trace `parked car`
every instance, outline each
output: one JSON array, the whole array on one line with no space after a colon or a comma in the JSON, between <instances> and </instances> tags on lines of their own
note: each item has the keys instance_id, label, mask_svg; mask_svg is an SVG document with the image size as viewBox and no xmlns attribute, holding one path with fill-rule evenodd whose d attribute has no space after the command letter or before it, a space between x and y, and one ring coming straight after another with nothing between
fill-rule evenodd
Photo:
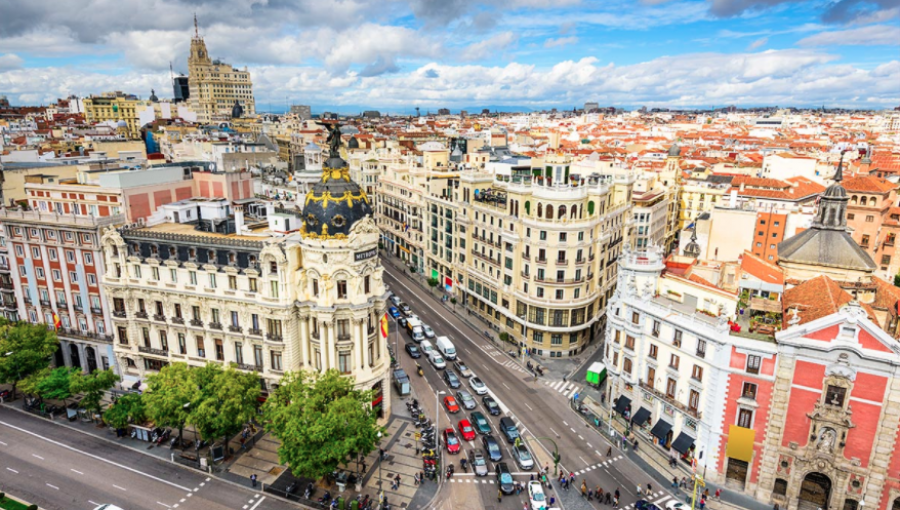
<instances>
[{"instance_id":1,"label":"parked car","mask_svg":"<svg viewBox=\"0 0 900 510\"><path fill-rule=\"evenodd\" d=\"M510 471L506 463L501 462L496 464L495 469L497 482L501 491L505 494L512 494L515 489L513 479ZM530 482L533 483L540 483L538 482Z\"/></svg>"},{"instance_id":2,"label":"parked car","mask_svg":"<svg viewBox=\"0 0 900 510\"><path fill-rule=\"evenodd\" d=\"M394 306L398 306L400 305L402 301L399 296L395 295L392 294L389 298L389 300Z\"/></svg>"},{"instance_id":3,"label":"parked car","mask_svg":"<svg viewBox=\"0 0 900 510\"><path fill-rule=\"evenodd\" d=\"M475 431L470 422L466 419L461 419L458 424L458 429L463 439L468 441L472 441L475 439L476 435Z\"/></svg>"},{"instance_id":4,"label":"parked car","mask_svg":"<svg viewBox=\"0 0 900 510\"><path fill-rule=\"evenodd\" d=\"M433 366L437 369L442 369L446 368L446 363L443 358L440 354L436 352L432 352L429 358L429 360Z\"/></svg>"},{"instance_id":5,"label":"parked car","mask_svg":"<svg viewBox=\"0 0 900 510\"><path fill-rule=\"evenodd\" d=\"M499 406L493 398L489 396L484 396L482 400L485 407L492 416L499 416L501 413Z\"/></svg>"},{"instance_id":6,"label":"parked car","mask_svg":"<svg viewBox=\"0 0 900 510\"><path fill-rule=\"evenodd\" d=\"M488 471L484 455L480 450L476 449L471 449L469 456L469 461L472 467L473 467L473 471L476 476L487 476Z\"/></svg>"},{"instance_id":7,"label":"parked car","mask_svg":"<svg viewBox=\"0 0 900 510\"><path fill-rule=\"evenodd\" d=\"M458 389L461 385L459 379L454 372L448 370L444 372L443 377L445 381L451 389Z\"/></svg>"},{"instance_id":8,"label":"parked car","mask_svg":"<svg viewBox=\"0 0 900 510\"><path fill-rule=\"evenodd\" d=\"M459 407L454 397L452 396L446 396L443 400L445 407L449 413L453 414L459 412Z\"/></svg>"},{"instance_id":9,"label":"parked car","mask_svg":"<svg viewBox=\"0 0 900 510\"><path fill-rule=\"evenodd\" d=\"M426 338L431 339L435 337L435 334L433 330L429 325L425 324L422 325L424 332L424 334Z\"/></svg>"},{"instance_id":10,"label":"parked car","mask_svg":"<svg viewBox=\"0 0 900 510\"><path fill-rule=\"evenodd\" d=\"M469 380L469 384L472 389L476 394L481 395L486 395L488 391L486 385L477 377L471 377Z\"/></svg>"},{"instance_id":11,"label":"parked car","mask_svg":"<svg viewBox=\"0 0 900 510\"><path fill-rule=\"evenodd\" d=\"M423 353L425 356L430 357L431 353L435 352L434 348L430 342L426 340L425 340L421 342L420 343L420 349Z\"/></svg>"},{"instance_id":12,"label":"parked car","mask_svg":"<svg viewBox=\"0 0 900 510\"><path fill-rule=\"evenodd\" d=\"M400 317L400 312L397 308L392 306L388 310L389 315L395 319L396 319Z\"/></svg>"},{"instance_id":13,"label":"parked car","mask_svg":"<svg viewBox=\"0 0 900 510\"><path fill-rule=\"evenodd\" d=\"M408 316L408 315L412 313L412 311L408 304L401 302L398 306L398 307L403 314Z\"/></svg>"},{"instance_id":14,"label":"parked car","mask_svg":"<svg viewBox=\"0 0 900 510\"><path fill-rule=\"evenodd\" d=\"M459 375L464 378L469 378L474 375L464 362L458 359L454 362L454 366Z\"/></svg>"},{"instance_id":15,"label":"parked car","mask_svg":"<svg viewBox=\"0 0 900 510\"><path fill-rule=\"evenodd\" d=\"M448 428L444 430L443 435L444 443L447 449L448 453L453 454L459 453L460 449L460 442L455 432L452 428Z\"/></svg>"},{"instance_id":16,"label":"parked car","mask_svg":"<svg viewBox=\"0 0 900 510\"><path fill-rule=\"evenodd\" d=\"M515 457L516 462L521 468L525 470L531 470L534 466L534 461L532 456L528 450L525 446L520 444L512 449L513 456Z\"/></svg>"},{"instance_id":17,"label":"parked car","mask_svg":"<svg viewBox=\"0 0 900 510\"><path fill-rule=\"evenodd\" d=\"M504 417L499 420L498 428L507 439L509 443L514 443L519 438L519 434L515 423L510 417Z\"/></svg>"},{"instance_id":18,"label":"parked car","mask_svg":"<svg viewBox=\"0 0 900 510\"><path fill-rule=\"evenodd\" d=\"M495 462L499 462L502 458L502 453L498 443L493 436L489 435L482 436L482 442L486 452L491 461Z\"/></svg>"},{"instance_id":19,"label":"parked car","mask_svg":"<svg viewBox=\"0 0 900 510\"><path fill-rule=\"evenodd\" d=\"M421 357L421 353L418 347L415 343L405 343L405 350L412 358L417 359Z\"/></svg>"},{"instance_id":20,"label":"parked car","mask_svg":"<svg viewBox=\"0 0 900 510\"><path fill-rule=\"evenodd\" d=\"M408 322L407 318L401 317L397 319L400 328L405 329L403 330L408 329Z\"/></svg>"},{"instance_id":21,"label":"parked car","mask_svg":"<svg viewBox=\"0 0 900 510\"><path fill-rule=\"evenodd\" d=\"M475 409L477 405L473 396L465 390L459 390L456 395L458 399L461 404L466 410L470 410Z\"/></svg>"},{"instance_id":22,"label":"parked car","mask_svg":"<svg viewBox=\"0 0 900 510\"><path fill-rule=\"evenodd\" d=\"M489 435L491 431L490 423L482 413L477 411L470 414L471 420L479 434L485 435Z\"/></svg>"},{"instance_id":23,"label":"parked car","mask_svg":"<svg viewBox=\"0 0 900 510\"><path fill-rule=\"evenodd\" d=\"M528 484L528 492L531 510L541 510L546 508L546 499L547 499L540 481L530 481Z\"/></svg>"}]
</instances>

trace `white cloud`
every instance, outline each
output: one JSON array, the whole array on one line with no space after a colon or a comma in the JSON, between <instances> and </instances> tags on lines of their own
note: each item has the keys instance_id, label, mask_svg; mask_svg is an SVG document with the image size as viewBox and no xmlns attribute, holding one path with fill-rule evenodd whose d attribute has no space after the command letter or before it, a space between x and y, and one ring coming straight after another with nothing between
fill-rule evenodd
<instances>
[{"instance_id":1,"label":"white cloud","mask_svg":"<svg viewBox=\"0 0 900 510\"><path fill-rule=\"evenodd\" d=\"M880 45L889 45L893 46L900 45L900 27L885 25L874 25L838 31L823 32L804 38L797 43L802 46L861 45L869 46Z\"/></svg>"},{"instance_id":2,"label":"white cloud","mask_svg":"<svg viewBox=\"0 0 900 510\"><path fill-rule=\"evenodd\" d=\"M763 37L754 41L749 45L748 45L747 51L752 51L757 49L767 44L768 42L768 37Z\"/></svg>"},{"instance_id":3,"label":"white cloud","mask_svg":"<svg viewBox=\"0 0 900 510\"><path fill-rule=\"evenodd\" d=\"M466 61L475 61L484 59L502 52L517 41L518 37L512 32L503 32L476 43L471 44L462 50L459 55L460 59Z\"/></svg>"},{"instance_id":4,"label":"white cloud","mask_svg":"<svg viewBox=\"0 0 900 510\"><path fill-rule=\"evenodd\" d=\"M9 53L7 54L0 54L0 71L15 69L17 69L21 67L23 63L23 59L15 54Z\"/></svg>"},{"instance_id":5,"label":"white cloud","mask_svg":"<svg viewBox=\"0 0 900 510\"><path fill-rule=\"evenodd\" d=\"M566 37L562 37L553 39L549 39L545 40L544 45L545 48L549 48L558 47L564 46L572 44L577 44L579 40L577 36L570 36Z\"/></svg>"}]
</instances>

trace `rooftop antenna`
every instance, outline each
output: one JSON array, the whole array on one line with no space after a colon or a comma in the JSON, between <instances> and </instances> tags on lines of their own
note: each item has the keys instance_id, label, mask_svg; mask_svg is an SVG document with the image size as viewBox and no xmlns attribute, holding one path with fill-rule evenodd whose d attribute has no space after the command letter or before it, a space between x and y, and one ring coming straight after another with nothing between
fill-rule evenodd
<instances>
[{"instance_id":1,"label":"rooftop antenna","mask_svg":"<svg viewBox=\"0 0 900 510\"><path fill-rule=\"evenodd\" d=\"M199 34L198 23L196 13L195 11L193 17L194 18L195 38L198 38L199 40Z\"/></svg>"},{"instance_id":2,"label":"rooftop antenna","mask_svg":"<svg viewBox=\"0 0 900 510\"><path fill-rule=\"evenodd\" d=\"M174 73L172 61L170 61L170 79L173 84L174 84Z\"/></svg>"}]
</instances>

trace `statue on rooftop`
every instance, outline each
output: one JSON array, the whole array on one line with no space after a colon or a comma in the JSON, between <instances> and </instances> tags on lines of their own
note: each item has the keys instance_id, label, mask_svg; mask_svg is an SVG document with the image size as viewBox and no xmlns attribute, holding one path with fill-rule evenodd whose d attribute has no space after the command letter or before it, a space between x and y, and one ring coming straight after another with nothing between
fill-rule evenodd
<instances>
[{"instance_id":1,"label":"statue on rooftop","mask_svg":"<svg viewBox=\"0 0 900 510\"><path fill-rule=\"evenodd\" d=\"M332 157L340 157L341 133L340 129L341 125L337 123L324 123L320 122L317 124L324 126L329 132L327 139L330 155Z\"/></svg>"}]
</instances>

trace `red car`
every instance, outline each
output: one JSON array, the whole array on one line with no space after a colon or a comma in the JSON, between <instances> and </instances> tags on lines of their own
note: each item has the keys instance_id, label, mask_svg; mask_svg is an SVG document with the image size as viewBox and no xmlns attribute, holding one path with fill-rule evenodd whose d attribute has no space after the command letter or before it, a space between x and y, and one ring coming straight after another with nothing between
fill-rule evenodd
<instances>
[{"instance_id":1,"label":"red car","mask_svg":"<svg viewBox=\"0 0 900 510\"><path fill-rule=\"evenodd\" d=\"M476 434L474 429L471 424L467 419L462 419L458 424L458 429L460 434L464 440L471 441L475 439Z\"/></svg>"},{"instance_id":2,"label":"red car","mask_svg":"<svg viewBox=\"0 0 900 510\"><path fill-rule=\"evenodd\" d=\"M460 449L460 442L453 429L448 427L443 433L444 443L447 447L448 453L453 454L459 453Z\"/></svg>"},{"instance_id":3,"label":"red car","mask_svg":"<svg viewBox=\"0 0 900 510\"><path fill-rule=\"evenodd\" d=\"M460 409L454 397L452 396L446 396L443 401L446 408L449 413L457 413Z\"/></svg>"}]
</instances>

